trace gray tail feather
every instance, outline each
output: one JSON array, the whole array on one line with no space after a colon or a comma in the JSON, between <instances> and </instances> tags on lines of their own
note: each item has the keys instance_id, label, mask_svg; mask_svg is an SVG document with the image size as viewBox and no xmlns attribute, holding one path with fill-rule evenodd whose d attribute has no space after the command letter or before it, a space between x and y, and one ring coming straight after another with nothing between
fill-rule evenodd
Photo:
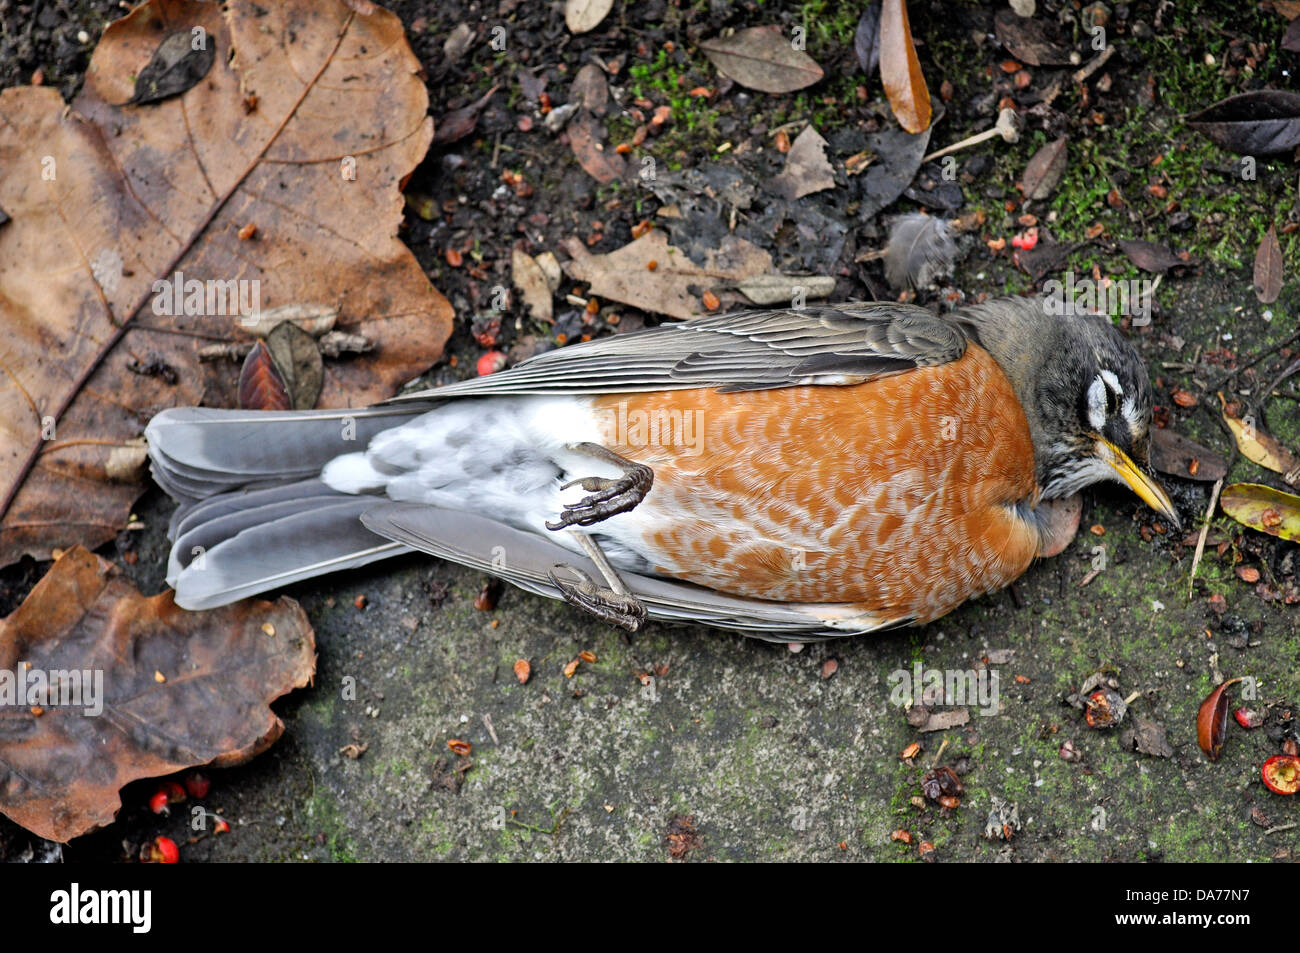
<instances>
[{"instance_id":1,"label":"gray tail feather","mask_svg":"<svg viewBox=\"0 0 1300 953\"><path fill-rule=\"evenodd\" d=\"M378 502L375 498L338 493L315 480L249 492L239 491L218 496L190 510L178 523L166 579L176 592L176 603L187 610L211 608L312 577L356 567L411 551L407 546L376 535L364 527L359 517Z\"/></svg>"},{"instance_id":2,"label":"gray tail feather","mask_svg":"<svg viewBox=\"0 0 1300 953\"><path fill-rule=\"evenodd\" d=\"M414 406L308 411L244 411L195 407L168 409L156 415L146 427L152 471L157 482L168 494L182 502L195 502L238 487L261 487L313 478L331 458L366 447L373 435L418 416L433 406L427 402Z\"/></svg>"},{"instance_id":3,"label":"gray tail feather","mask_svg":"<svg viewBox=\"0 0 1300 953\"><path fill-rule=\"evenodd\" d=\"M324 411L278 412L177 408L158 413L146 428L152 472L162 488L181 503L172 518L168 533L173 542L166 578L176 591L176 603L186 609L210 608L311 577L358 566L409 551L408 546L383 539L364 528L359 518L377 499L335 492L318 479L322 467L335 456L364 448L375 434L427 412L427 405Z\"/></svg>"}]
</instances>

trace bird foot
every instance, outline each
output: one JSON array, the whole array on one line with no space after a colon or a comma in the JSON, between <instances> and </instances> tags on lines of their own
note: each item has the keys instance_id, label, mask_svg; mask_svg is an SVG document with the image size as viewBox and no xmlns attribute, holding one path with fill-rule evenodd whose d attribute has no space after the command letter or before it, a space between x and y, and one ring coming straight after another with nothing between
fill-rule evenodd
<instances>
[{"instance_id":1,"label":"bird foot","mask_svg":"<svg viewBox=\"0 0 1300 953\"><path fill-rule=\"evenodd\" d=\"M646 497L653 483L653 469L644 465L635 463L597 444L584 442L570 448L608 462L623 470L624 476L616 478L589 477L567 482L561 489L577 485L588 491L588 495L576 503L566 504L558 522L546 522L547 528L554 531L575 525L588 526L635 507Z\"/></svg>"},{"instance_id":2,"label":"bird foot","mask_svg":"<svg viewBox=\"0 0 1300 953\"><path fill-rule=\"evenodd\" d=\"M629 593L620 593L611 588L598 585L592 577L582 570L569 564L557 564L549 574L550 580L560 591L565 601L585 611L603 621L620 627L630 632L637 632L647 617L647 609L641 601ZM578 582L566 582L557 577L555 570L562 570L576 574Z\"/></svg>"}]
</instances>

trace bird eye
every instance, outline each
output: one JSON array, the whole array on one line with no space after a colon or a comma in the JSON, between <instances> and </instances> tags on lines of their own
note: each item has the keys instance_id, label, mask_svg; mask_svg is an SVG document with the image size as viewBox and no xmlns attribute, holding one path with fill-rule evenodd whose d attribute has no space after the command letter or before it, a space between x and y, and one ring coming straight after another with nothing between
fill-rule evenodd
<instances>
[{"instance_id":1,"label":"bird eye","mask_svg":"<svg viewBox=\"0 0 1300 953\"><path fill-rule=\"evenodd\" d=\"M1106 412L1108 417L1112 417L1117 415L1119 410L1119 397L1115 392L1107 388L1106 393Z\"/></svg>"}]
</instances>

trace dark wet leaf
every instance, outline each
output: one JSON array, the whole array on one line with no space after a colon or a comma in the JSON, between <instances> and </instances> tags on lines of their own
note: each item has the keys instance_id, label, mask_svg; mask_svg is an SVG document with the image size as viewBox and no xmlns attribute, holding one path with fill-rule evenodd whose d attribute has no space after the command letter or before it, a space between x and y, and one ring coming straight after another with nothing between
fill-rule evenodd
<instances>
[{"instance_id":1,"label":"dark wet leaf","mask_svg":"<svg viewBox=\"0 0 1300 953\"><path fill-rule=\"evenodd\" d=\"M494 85L479 99L468 105L444 115L435 125L434 144L445 144L457 141L471 134L475 129L479 115L499 86Z\"/></svg>"},{"instance_id":2,"label":"dark wet leaf","mask_svg":"<svg viewBox=\"0 0 1300 953\"><path fill-rule=\"evenodd\" d=\"M1149 273L1158 274L1164 273L1172 268L1184 266L1188 263L1179 258L1165 245L1141 240L1120 240L1119 246L1131 263L1136 267Z\"/></svg>"},{"instance_id":3,"label":"dark wet leaf","mask_svg":"<svg viewBox=\"0 0 1300 953\"><path fill-rule=\"evenodd\" d=\"M883 0L880 27L880 77L891 109L900 126L909 133L918 134L931 127L931 101L912 36L906 6L903 0Z\"/></svg>"},{"instance_id":4,"label":"dark wet leaf","mask_svg":"<svg viewBox=\"0 0 1300 953\"><path fill-rule=\"evenodd\" d=\"M247 356L241 370L238 387L239 406L244 409L261 410L287 410L292 408L292 401L284 381L265 343L259 339Z\"/></svg>"},{"instance_id":5,"label":"dark wet leaf","mask_svg":"<svg viewBox=\"0 0 1300 953\"><path fill-rule=\"evenodd\" d=\"M1300 94L1285 90L1264 89L1231 96L1188 118L1187 125L1200 132L1225 149L1243 155L1266 155L1285 152L1300 144Z\"/></svg>"},{"instance_id":6,"label":"dark wet leaf","mask_svg":"<svg viewBox=\"0 0 1300 953\"><path fill-rule=\"evenodd\" d=\"M804 88L823 79L823 69L804 52L793 49L790 38L775 26L763 26L741 30L728 37L718 37L701 43L700 48L721 73L743 86L769 93L784 93Z\"/></svg>"},{"instance_id":7,"label":"dark wet leaf","mask_svg":"<svg viewBox=\"0 0 1300 953\"><path fill-rule=\"evenodd\" d=\"M1275 227L1271 225L1258 247L1255 259L1253 281L1255 294L1261 303L1270 304L1277 300L1282 287L1284 266L1281 248L1276 233Z\"/></svg>"},{"instance_id":8,"label":"dark wet leaf","mask_svg":"<svg viewBox=\"0 0 1300 953\"><path fill-rule=\"evenodd\" d=\"M859 216L860 220L865 221L893 203L908 187L916 175L929 144L934 125L943 115L942 107L937 107L929 129L914 135L900 129L888 127L866 137L868 147L878 157L858 179L863 193Z\"/></svg>"},{"instance_id":9,"label":"dark wet leaf","mask_svg":"<svg viewBox=\"0 0 1300 953\"><path fill-rule=\"evenodd\" d=\"M1153 757L1169 758L1173 756L1174 750L1168 741L1165 727L1157 722L1134 715L1130 724L1120 732L1120 743L1122 747Z\"/></svg>"},{"instance_id":10,"label":"dark wet leaf","mask_svg":"<svg viewBox=\"0 0 1300 953\"><path fill-rule=\"evenodd\" d=\"M1197 733L1198 743L1211 761L1217 761L1226 738L1228 714L1231 700L1226 690L1241 679L1235 678L1224 682L1206 697L1199 708L1197 719Z\"/></svg>"},{"instance_id":11,"label":"dark wet leaf","mask_svg":"<svg viewBox=\"0 0 1300 953\"><path fill-rule=\"evenodd\" d=\"M1031 66L1061 66L1070 64L1070 51L1051 42L1048 38L1043 23L1031 18L1022 18L1009 8L1004 8L995 15L995 33L1000 44L1019 60Z\"/></svg>"},{"instance_id":12,"label":"dark wet leaf","mask_svg":"<svg viewBox=\"0 0 1300 953\"><path fill-rule=\"evenodd\" d=\"M881 7L879 0L873 0L865 9L856 28L854 44L858 63L865 74L870 78L878 67L880 51L879 46L879 34Z\"/></svg>"},{"instance_id":13,"label":"dark wet leaf","mask_svg":"<svg viewBox=\"0 0 1300 953\"><path fill-rule=\"evenodd\" d=\"M1030 160L1025 169L1019 187L1026 200L1040 200L1048 198L1060 183L1066 169L1068 137L1063 136L1058 139L1041 147Z\"/></svg>"},{"instance_id":14,"label":"dark wet leaf","mask_svg":"<svg viewBox=\"0 0 1300 953\"><path fill-rule=\"evenodd\" d=\"M246 762L273 744L284 726L269 706L273 700L309 682L315 670L315 637L301 608L291 600L246 600L214 610L188 613L175 606L171 591L145 598L112 564L78 546L64 554L12 615L0 622L0 671L15 673L26 667L26 695L18 706L6 707L0 737L0 812L42 837L63 842L112 822L121 805L119 789L135 779L165 776L194 765L229 767ZM68 673L57 681L59 697L32 698L35 673ZM98 698L70 690L95 671L87 682Z\"/></svg>"},{"instance_id":15,"label":"dark wet leaf","mask_svg":"<svg viewBox=\"0 0 1300 953\"><path fill-rule=\"evenodd\" d=\"M1047 275L1058 271L1064 267L1072 253L1086 242L1074 243L1058 242L1041 233L1040 238L1034 248L1017 250L1014 254L1014 261L1036 283Z\"/></svg>"},{"instance_id":16,"label":"dark wet leaf","mask_svg":"<svg viewBox=\"0 0 1300 953\"><path fill-rule=\"evenodd\" d=\"M1159 472L1180 478L1213 483L1227 475L1227 462L1220 454L1167 428L1154 428L1151 432L1151 464Z\"/></svg>"},{"instance_id":17,"label":"dark wet leaf","mask_svg":"<svg viewBox=\"0 0 1300 953\"><path fill-rule=\"evenodd\" d=\"M312 409L316 404L322 388L324 372L323 361L318 347L312 336L292 322L285 321L275 327L268 335L266 341L267 347L284 384L293 408L299 410Z\"/></svg>"},{"instance_id":18,"label":"dark wet leaf","mask_svg":"<svg viewBox=\"0 0 1300 953\"><path fill-rule=\"evenodd\" d=\"M161 42L150 61L137 76L133 96L123 105L142 105L161 101L189 90L205 76L213 64L215 53L215 42L201 27L192 32L188 29L172 33Z\"/></svg>"},{"instance_id":19,"label":"dark wet leaf","mask_svg":"<svg viewBox=\"0 0 1300 953\"><path fill-rule=\"evenodd\" d=\"M571 150L584 170L602 185L624 177L627 167L623 157L600 141L602 130L591 115L583 110L568 125L567 133Z\"/></svg>"},{"instance_id":20,"label":"dark wet leaf","mask_svg":"<svg viewBox=\"0 0 1300 953\"><path fill-rule=\"evenodd\" d=\"M588 63L579 70L571 85L569 93L569 101L579 103L595 116L604 116L608 108L609 92L608 85L603 71L594 64Z\"/></svg>"},{"instance_id":21,"label":"dark wet leaf","mask_svg":"<svg viewBox=\"0 0 1300 953\"><path fill-rule=\"evenodd\" d=\"M1220 501L1223 511L1240 523L1252 529L1293 542L1300 542L1300 497L1260 484L1239 483L1230 485L1223 490Z\"/></svg>"},{"instance_id":22,"label":"dark wet leaf","mask_svg":"<svg viewBox=\"0 0 1300 953\"><path fill-rule=\"evenodd\" d=\"M1281 42L1281 48L1290 52L1300 53L1300 19L1296 19L1291 21L1287 29Z\"/></svg>"}]
</instances>

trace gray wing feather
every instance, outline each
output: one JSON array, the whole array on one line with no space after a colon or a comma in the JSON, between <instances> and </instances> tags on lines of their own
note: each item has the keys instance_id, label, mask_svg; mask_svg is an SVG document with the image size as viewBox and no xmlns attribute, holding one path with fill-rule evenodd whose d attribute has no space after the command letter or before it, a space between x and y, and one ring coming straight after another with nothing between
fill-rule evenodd
<instances>
[{"instance_id":1,"label":"gray wing feather","mask_svg":"<svg viewBox=\"0 0 1300 953\"><path fill-rule=\"evenodd\" d=\"M505 372L396 398L388 404L399 405L402 401L477 395L555 393L587 394L709 387L725 390L767 389L805 384L851 384L919 367L944 364L962 357L967 337L959 328L919 307L891 302L745 312L707 317L581 344L541 354Z\"/></svg>"},{"instance_id":2,"label":"gray wing feather","mask_svg":"<svg viewBox=\"0 0 1300 953\"><path fill-rule=\"evenodd\" d=\"M547 576L557 563L573 564L599 579L599 572L590 561L547 538L498 523L486 517L419 504L380 503L366 510L360 520L370 531L409 547L500 577L525 590L555 599L562 597ZM854 631L831 627L817 617L814 607L802 607L728 595L688 583L621 571L621 577L646 606L651 619L707 625L740 630L754 637L780 642L837 638L885 627L879 625Z\"/></svg>"}]
</instances>

